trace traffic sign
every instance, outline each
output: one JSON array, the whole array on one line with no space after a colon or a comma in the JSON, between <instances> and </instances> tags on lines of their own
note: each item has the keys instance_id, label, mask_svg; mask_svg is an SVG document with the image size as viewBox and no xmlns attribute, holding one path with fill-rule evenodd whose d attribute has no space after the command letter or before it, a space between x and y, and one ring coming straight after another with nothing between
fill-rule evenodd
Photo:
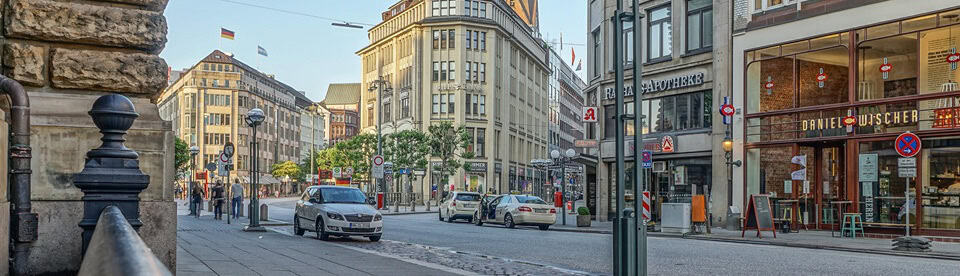
<instances>
[{"instance_id":1,"label":"traffic sign","mask_svg":"<svg viewBox=\"0 0 960 276\"><path fill-rule=\"evenodd\" d=\"M902 167L898 168L898 176L903 178L916 177L916 173L917 171L916 167Z\"/></svg>"},{"instance_id":2,"label":"traffic sign","mask_svg":"<svg viewBox=\"0 0 960 276\"><path fill-rule=\"evenodd\" d=\"M334 178L342 178L342 168L340 167L334 167L332 170L332 174Z\"/></svg>"},{"instance_id":3,"label":"traffic sign","mask_svg":"<svg viewBox=\"0 0 960 276\"><path fill-rule=\"evenodd\" d=\"M227 159L231 159L235 152L235 147L233 143L231 142L226 142L226 144L225 144L222 152L227 155Z\"/></svg>"},{"instance_id":4,"label":"traffic sign","mask_svg":"<svg viewBox=\"0 0 960 276\"><path fill-rule=\"evenodd\" d=\"M343 168L341 173L343 178L350 178L354 172L354 169L351 167L347 167Z\"/></svg>"},{"instance_id":5,"label":"traffic sign","mask_svg":"<svg viewBox=\"0 0 960 276\"><path fill-rule=\"evenodd\" d=\"M641 153L642 167L645 168L652 168L652 152L648 150L643 150Z\"/></svg>"},{"instance_id":6,"label":"traffic sign","mask_svg":"<svg viewBox=\"0 0 960 276\"><path fill-rule=\"evenodd\" d=\"M733 116L735 113L735 109L733 105L729 104L724 104L726 105L722 105L720 111L722 115L727 116Z\"/></svg>"},{"instance_id":7,"label":"traffic sign","mask_svg":"<svg viewBox=\"0 0 960 276\"><path fill-rule=\"evenodd\" d=\"M227 163L231 160L230 159L229 155L225 152L221 152L219 156L219 161L222 163Z\"/></svg>"},{"instance_id":8,"label":"traffic sign","mask_svg":"<svg viewBox=\"0 0 960 276\"><path fill-rule=\"evenodd\" d=\"M598 121L597 116L597 107L583 107L583 122L596 122Z\"/></svg>"},{"instance_id":9,"label":"traffic sign","mask_svg":"<svg viewBox=\"0 0 960 276\"><path fill-rule=\"evenodd\" d=\"M920 139L917 135L910 132L904 132L897 137L894 144L896 152L903 157L912 157L919 153L921 149L921 143Z\"/></svg>"},{"instance_id":10,"label":"traffic sign","mask_svg":"<svg viewBox=\"0 0 960 276\"><path fill-rule=\"evenodd\" d=\"M205 167L207 171L215 171L217 169L217 165L215 163L211 162L212 163L208 163Z\"/></svg>"},{"instance_id":11,"label":"traffic sign","mask_svg":"<svg viewBox=\"0 0 960 276\"><path fill-rule=\"evenodd\" d=\"M380 155L375 155L372 159L372 172L374 176L374 178L383 178L384 172L383 163L384 165L384 160L382 156Z\"/></svg>"},{"instance_id":12,"label":"traffic sign","mask_svg":"<svg viewBox=\"0 0 960 276\"><path fill-rule=\"evenodd\" d=\"M651 216L650 213L650 192L648 191L643 191L642 194L642 218L644 222L649 221Z\"/></svg>"},{"instance_id":13,"label":"traffic sign","mask_svg":"<svg viewBox=\"0 0 960 276\"><path fill-rule=\"evenodd\" d=\"M916 167L916 158L910 157L906 157L902 158L898 158L898 167Z\"/></svg>"}]
</instances>

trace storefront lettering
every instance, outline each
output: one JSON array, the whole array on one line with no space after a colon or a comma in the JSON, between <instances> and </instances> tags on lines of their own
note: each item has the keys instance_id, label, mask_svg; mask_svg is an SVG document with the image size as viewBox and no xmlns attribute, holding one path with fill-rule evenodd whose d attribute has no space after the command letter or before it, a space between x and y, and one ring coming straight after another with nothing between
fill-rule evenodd
<instances>
[{"instance_id":1,"label":"storefront lettering","mask_svg":"<svg viewBox=\"0 0 960 276\"><path fill-rule=\"evenodd\" d=\"M870 114L862 114L856 115L857 123L860 127L915 123L919 122L919 114L917 110L906 110L904 111L895 111ZM841 116L837 117L823 118L804 120L802 122L802 131L814 131L841 128L846 127L842 120L847 116Z\"/></svg>"},{"instance_id":2,"label":"storefront lettering","mask_svg":"<svg viewBox=\"0 0 960 276\"><path fill-rule=\"evenodd\" d=\"M676 89L703 84L705 76L706 75L702 72L692 74L679 76L670 79L652 80L642 81L641 86L641 92L644 94ZM616 93L614 93L614 88L607 87L604 91L604 99L612 99L616 98ZM623 93L625 97L634 95L634 90L632 86L625 86Z\"/></svg>"}]
</instances>

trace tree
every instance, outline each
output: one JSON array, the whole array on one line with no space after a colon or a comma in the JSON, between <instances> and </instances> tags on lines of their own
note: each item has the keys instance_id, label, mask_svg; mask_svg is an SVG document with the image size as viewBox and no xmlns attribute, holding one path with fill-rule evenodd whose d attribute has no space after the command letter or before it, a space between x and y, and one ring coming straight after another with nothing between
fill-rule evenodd
<instances>
[{"instance_id":1,"label":"tree","mask_svg":"<svg viewBox=\"0 0 960 276\"><path fill-rule=\"evenodd\" d=\"M189 164L191 159L191 155L188 144L183 140L177 137L175 139L175 166L176 174L179 176L186 174L189 169Z\"/></svg>"},{"instance_id":2,"label":"tree","mask_svg":"<svg viewBox=\"0 0 960 276\"><path fill-rule=\"evenodd\" d=\"M462 125L454 127L451 122L442 122L428 126L429 137L429 146L433 157L441 159L441 163L433 168L441 172L444 181L451 175L455 174L457 170L465 165L459 159L466 158L471 158L475 155L467 149L472 140L471 136ZM443 185L439 185L438 192L443 193L444 189Z\"/></svg>"},{"instance_id":3,"label":"tree","mask_svg":"<svg viewBox=\"0 0 960 276\"><path fill-rule=\"evenodd\" d=\"M336 144L334 148L342 155L334 157L345 157L345 160L336 160L345 162L340 163L340 167L352 167L354 171L353 178L359 181L366 181L370 179L370 170L372 157L376 151L377 137L373 134L361 134Z\"/></svg>"},{"instance_id":4,"label":"tree","mask_svg":"<svg viewBox=\"0 0 960 276\"><path fill-rule=\"evenodd\" d=\"M298 165L292 161L286 161L281 163L272 165L271 168L271 175L279 179L283 179L284 177L288 177L295 180L303 178L303 173Z\"/></svg>"},{"instance_id":5,"label":"tree","mask_svg":"<svg viewBox=\"0 0 960 276\"><path fill-rule=\"evenodd\" d=\"M430 152L429 141L426 134L418 130L404 130L398 132L392 133L386 136L383 142L384 155L385 159L393 163L393 168L422 169L426 168L427 163L427 157ZM401 174L396 172L400 171L395 169L394 179L401 180ZM408 180L407 189L398 189L401 194L412 187Z\"/></svg>"}]
</instances>

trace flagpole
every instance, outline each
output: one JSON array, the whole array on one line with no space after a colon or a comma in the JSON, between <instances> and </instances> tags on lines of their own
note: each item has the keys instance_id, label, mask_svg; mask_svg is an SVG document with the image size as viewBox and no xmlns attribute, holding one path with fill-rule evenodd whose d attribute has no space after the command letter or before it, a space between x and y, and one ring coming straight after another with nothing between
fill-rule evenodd
<instances>
[{"instance_id":1,"label":"flagpole","mask_svg":"<svg viewBox=\"0 0 960 276\"><path fill-rule=\"evenodd\" d=\"M223 28L224 27L220 26L220 30L218 30L218 39L217 37L218 45L217 50L222 50L222 36Z\"/></svg>"}]
</instances>

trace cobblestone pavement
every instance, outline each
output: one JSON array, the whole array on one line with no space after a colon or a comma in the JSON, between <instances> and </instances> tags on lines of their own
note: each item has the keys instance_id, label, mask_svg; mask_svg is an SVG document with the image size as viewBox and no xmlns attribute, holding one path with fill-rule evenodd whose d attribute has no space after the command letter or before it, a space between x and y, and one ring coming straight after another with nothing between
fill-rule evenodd
<instances>
[{"instance_id":1,"label":"cobblestone pavement","mask_svg":"<svg viewBox=\"0 0 960 276\"><path fill-rule=\"evenodd\" d=\"M390 255L432 263L485 275L592 275L585 272L569 270L546 265L528 262L453 250L448 248L427 246L418 244L385 240L378 242L369 242L363 239L355 239L333 238L329 243L368 250ZM292 235L292 227L268 227L272 230ZM312 239L313 233L307 232L303 238Z\"/></svg>"}]
</instances>

